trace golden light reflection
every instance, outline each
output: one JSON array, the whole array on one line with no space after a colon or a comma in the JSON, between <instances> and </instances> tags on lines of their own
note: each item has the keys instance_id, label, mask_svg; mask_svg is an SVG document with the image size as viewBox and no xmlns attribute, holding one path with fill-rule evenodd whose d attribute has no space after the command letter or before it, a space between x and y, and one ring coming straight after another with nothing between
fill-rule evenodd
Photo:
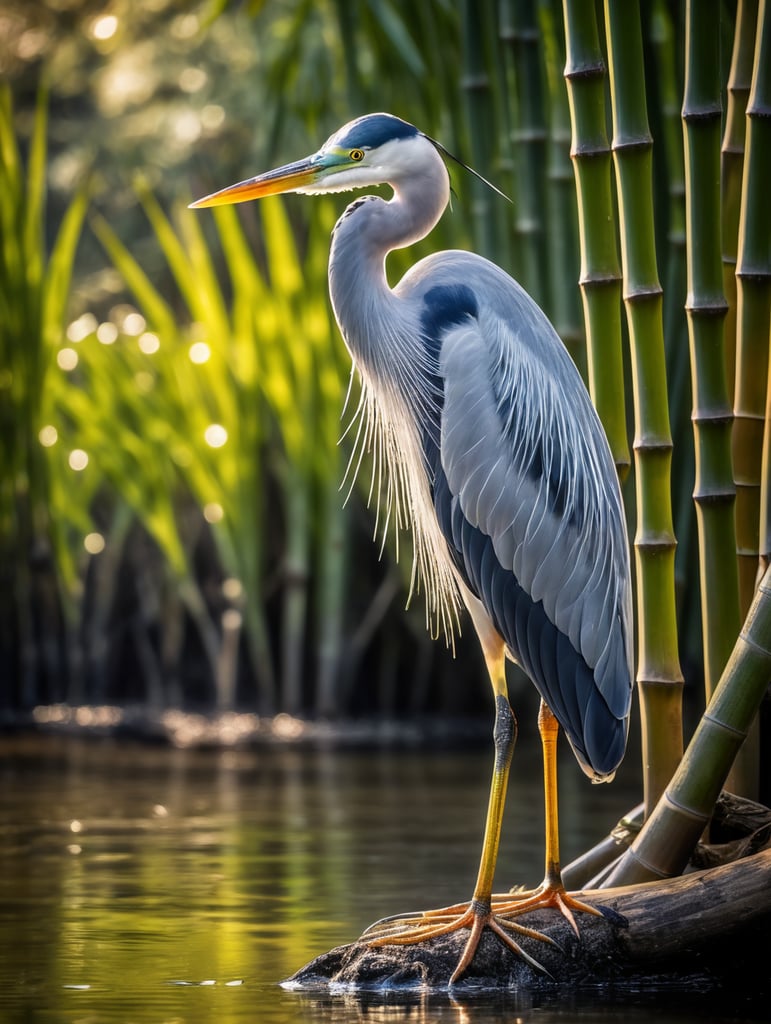
<instances>
[{"instance_id":1,"label":"golden light reflection","mask_svg":"<svg viewBox=\"0 0 771 1024\"><path fill-rule=\"evenodd\" d=\"M118 19L115 15L105 14L95 18L90 27L90 34L94 40L105 41L111 39L115 34L118 28Z\"/></svg>"},{"instance_id":2,"label":"golden light reflection","mask_svg":"<svg viewBox=\"0 0 771 1024\"><path fill-rule=\"evenodd\" d=\"M221 127L225 121L226 113L224 108L217 104L208 104L203 107L200 114L201 124L206 131L215 131Z\"/></svg>"},{"instance_id":3,"label":"golden light reflection","mask_svg":"<svg viewBox=\"0 0 771 1024\"><path fill-rule=\"evenodd\" d=\"M77 352L73 349L68 347L62 349L57 353L56 360L59 367L63 370L68 372L73 370L77 366L79 359Z\"/></svg>"},{"instance_id":4,"label":"golden light reflection","mask_svg":"<svg viewBox=\"0 0 771 1024\"><path fill-rule=\"evenodd\" d=\"M160 347L160 340L158 336L151 332L145 332L138 338L138 345L141 351L147 355L151 355L157 352Z\"/></svg>"},{"instance_id":5,"label":"golden light reflection","mask_svg":"<svg viewBox=\"0 0 771 1024\"><path fill-rule=\"evenodd\" d=\"M224 516L224 511L221 505L216 502L209 502L204 506L203 511L204 518L208 523L213 524L220 522Z\"/></svg>"},{"instance_id":6,"label":"golden light reflection","mask_svg":"<svg viewBox=\"0 0 771 1024\"><path fill-rule=\"evenodd\" d=\"M190 347L188 355L190 359L194 364L201 365L208 361L211 355L211 350L208 344L204 342L195 342Z\"/></svg>"},{"instance_id":7,"label":"golden light reflection","mask_svg":"<svg viewBox=\"0 0 771 1024\"><path fill-rule=\"evenodd\" d=\"M100 553L104 550L106 543L104 536L98 532L91 532L84 537L83 546L89 554L95 555Z\"/></svg>"},{"instance_id":8,"label":"golden light reflection","mask_svg":"<svg viewBox=\"0 0 771 1024\"><path fill-rule=\"evenodd\" d=\"M195 111L189 110L184 110L175 117L172 122L172 128L176 139L182 143L192 143L199 139L201 134L201 122L199 116Z\"/></svg>"},{"instance_id":9,"label":"golden light reflection","mask_svg":"<svg viewBox=\"0 0 771 1024\"><path fill-rule=\"evenodd\" d=\"M234 577L228 577L223 581L222 586L223 595L228 601L235 602L242 598L244 591L243 585L240 580Z\"/></svg>"},{"instance_id":10,"label":"golden light reflection","mask_svg":"<svg viewBox=\"0 0 771 1024\"><path fill-rule=\"evenodd\" d=\"M179 76L178 81L179 86L182 91L188 93L193 93L204 87L208 79L206 72L200 68L189 66L182 70Z\"/></svg>"},{"instance_id":11,"label":"golden light reflection","mask_svg":"<svg viewBox=\"0 0 771 1024\"><path fill-rule=\"evenodd\" d=\"M123 332L130 336L141 336L145 330L146 326L146 319L139 313L134 311L127 314L124 318L122 326Z\"/></svg>"},{"instance_id":12,"label":"golden light reflection","mask_svg":"<svg viewBox=\"0 0 771 1024\"><path fill-rule=\"evenodd\" d=\"M66 333L67 339L72 343L78 343L97 330L98 322L92 313L85 313L68 325Z\"/></svg>"},{"instance_id":13,"label":"golden light reflection","mask_svg":"<svg viewBox=\"0 0 771 1024\"><path fill-rule=\"evenodd\" d=\"M87 467L89 460L88 454L83 449L74 449L70 454L68 458L68 463L71 469L75 471L82 471Z\"/></svg>"},{"instance_id":14,"label":"golden light reflection","mask_svg":"<svg viewBox=\"0 0 771 1024\"><path fill-rule=\"evenodd\" d=\"M225 445L228 439L228 433L225 427L220 424L214 423L208 426L204 432L204 438L207 444L213 448L219 448Z\"/></svg>"},{"instance_id":15,"label":"golden light reflection","mask_svg":"<svg viewBox=\"0 0 771 1024\"><path fill-rule=\"evenodd\" d=\"M111 345L117 340L119 333L117 326L111 322L107 321L100 324L96 330L96 336L99 342L104 345Z\"/></svg>"},{"instance_id":16,"label":"golden light reflection","mask_svg":"<svg viewBox=\"0 0 771 1024\"><path fill-rule=\"evenodd\" d=\"M44 425L39 432L38 437L40 444L44 447L51 447L58 441L58 430L52 425Z\"/></svg>"}]
</instances>

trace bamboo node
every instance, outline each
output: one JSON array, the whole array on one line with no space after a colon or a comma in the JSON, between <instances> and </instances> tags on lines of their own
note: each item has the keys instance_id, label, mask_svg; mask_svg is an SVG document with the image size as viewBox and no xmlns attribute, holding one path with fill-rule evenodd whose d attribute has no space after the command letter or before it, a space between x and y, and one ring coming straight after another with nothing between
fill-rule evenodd
<instances>
[{"instance_id":1,"label":"bamboo node","mask_svg":"<svg viewBox=\"0 0 771 1024\"><path fill-rule=\"evenodd\" d=\"M739 279L744 283L755 283L766 286L771 278L771 270L762 264L753 267L748 259L743 258L741 264L737 264L737 268L735 272L737 279Z\"/></svg>"},{"instance_id":2,"label":"bamboo node","mask_svg":"<svg viewBox=\"0 0 771 1024\"><path fill-rule=\"evenodd\" d=\"M678 812L694 821L701 822L705 822L709 820L709 815L695 808L691 807L676 799L668 789L664 794L664 798L667 803Z\"/></svg>"},{"instance_id":3,"label":"bamboo node","mask_svg":"<svg viewBox=\"0 0 771 1024\"><path fill-rule=\"evenodd\" d=\"M744 739L747 735L747 731L738 729L718 719L705 710L702 717L703 721L708 722L720 730L740 739Z\"/></svg>"},{"instance_id":4,"label":"bamboo node","mask_svg":"<svg viewBox=\"0 0 771 1024\"><path fill-rule=\"evenodd\" d=\"M666 535L655 537L647 535L645 537L634 541L634 546L635 550L641 553L647 552L660 554L676 550L677 543L673 536L666 537Z\"/></svg>"},{"instance_id":5,"label":"bamboo node","mask_svg":"<svg viewBox=\"0 0 771 1024\"><path fill-rule=\"evenodd\" d=\"M717 491L694 491L692 495L694 502L701 507L716 507L722 505L729 505L735 502L736 493L734 489Z\"/></svg>"},{"instance_id":6,"label":"bamboo node","mask_svg":"<svg viewBox=\"0 0 771 1024\"><path fill-rule=\"evenodd\" d=\"M587 141L574 143L570 151L571 160L577 161L582 159L593 160L599 158L610 159L610 150L607 140L600 140L594 141Z\"/></svg>"},{"instance_id":7,"label":"bamboo node","mask_svg":"<svg viewBox=\"0 0 771 1024\"><path fill-rule=\"evenodd\" d=\"M771 658L771 650L751 637L750 633L743 629L740 631L739 638L745 644L758 654L767 659Z\"/></svg>"},{"instance_id":8,"label":"bamboo node","mask_svg":"<svg viewBox=\"0 0 771 1024\"><path fill-rule=\"evenodd\" d=\"M673 443L670 437L664 437L659 440L653 440L649 435L636 438L633 442L633 450L636 452L643 452L653 454L657 453L667 455L673 450Z\"/></svg>"},{"instance_id":9,"label":"bamboo node","mask_svg":"<svg viewBox=\"0 0 771 1024\"><path fill-rule=\"evenodd\" d=\"M593 61L588 61L577 63L566 64L563 76L567 82L592 80L605 77L606 73L606 66L601 57Z\"/></svg>"},{"instance_id":10,"label":"bamboo node","mask_svg":"<svg viewBox=\"0 0 771 1024\"><path fill-rule=\"evenodd\" d=\"M715 121L720 121L722 117L722 110L720 105L713 103L694 106L683 107L682 114L682 119L686 124L701 123L707 123Z\"/></svg>"},{"instance_id":11,"label":"bamboo node","mask_svg":"<svg viewBox=\"0 0 771 1024\"><path fill-rule=\"evenodd\" d=\"M614 137L611 148L614 153L641 151L646 151L652 149L653 141L651 134L643 135Z\"/></svg>"},{"instance_id":12,"label":"bamboo node","mask_svg":"<svg viewBox=\"0 0 771 1024\"><path fill-rule=\"evenodd\" d=\"M647 285L637 285L632 289L625 290L623 296L624 301L628 303L633 303L647 301L652 298L660 298L663 294L663 289L660 283L658 281Z\"/></svg>"},{"instance_id":13,"label":"bamboo node","mask_svg":"<svg viewBox=\"0 0 771 1024\"><path fill-rule=\"evenodd\" d=\"M612 271L611 270L604 272L594 271L579 278L579 286L586 289L593 288L618 287L622 280L622 276L620 270Z\"/></svg>"},{"instance_id":14,"label":"bamboo node","mask_svg":"<svg viewBox=\"0 0 771 1024\"><path fill-rule=\"evenodd\" d=\"M718 318L726 315L730 308L728 303L724 298L707 300L700 301L698 298L693 298L689 297L684 307L687 314L695 316L714 317Z\"/></svg>"}]
</instances>

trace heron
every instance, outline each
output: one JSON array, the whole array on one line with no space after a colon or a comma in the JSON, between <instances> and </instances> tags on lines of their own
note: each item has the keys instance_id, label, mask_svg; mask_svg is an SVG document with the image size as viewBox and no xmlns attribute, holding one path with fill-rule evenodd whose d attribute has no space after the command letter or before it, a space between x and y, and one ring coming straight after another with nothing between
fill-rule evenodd
<instances>
[{"instance_id":1,"label":"heron","mask_svg":"<svg viewBox=\"0 0 771 1024\"><path fill-rule=\"evenodd\" d=\"M388 185L391 195L367 194L348 205L333 230L328 268L330 303L361 383L357 445L371 452L389 514L412 529L414 585L424 590L429 621L452 636L464 606L478 635L494 698L494 763L478 873L470 900L451 906L387 918L368 929L361 938L376 945L418 943L457 931L468 930L450 985L466 972L487 930L537 969L543 965L522 946L524 936L554 941L518 920L530 909L550 907L560 912L578 936L574 911L601 915L602 910L567 892L561 878L555 743L561 726L584 773L597 783L611 780L625 753L632 693L632 625L629 550L620 486L606 436L579 372L546 315L510 274L478 254L459 250L438 252L421 259L391 288L386 275L387 254L423 239L439 221L450 199L449 150L405 120L387 113L373 113L348 122L310 156L221 189L191 204L195 208L242 202L279 193L319 194ZM536 890L494 894L493 886L507 786L518 727L508 696L506 659L518 664L540 693L538 724L543 753L545 821L545 872Z\"/></svg>"}]
</instances>

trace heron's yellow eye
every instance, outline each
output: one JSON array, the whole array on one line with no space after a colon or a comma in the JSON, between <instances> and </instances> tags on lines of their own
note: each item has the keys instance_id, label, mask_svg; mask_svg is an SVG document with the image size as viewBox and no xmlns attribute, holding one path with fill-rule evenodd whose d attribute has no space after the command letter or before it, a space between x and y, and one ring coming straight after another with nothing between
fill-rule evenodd
<instances>
[{"instance_id":1,"label":"heron's yellow eye","mask_svg":"<svg viewBox=\"0 0 771 1024\"><path fill-rule=\"evenodd\" d=\"M352 149L349 155L351 160L356 162L360 162L364 158L364 154L363 150L359 149Z\"/></svg>"}]
</instances>

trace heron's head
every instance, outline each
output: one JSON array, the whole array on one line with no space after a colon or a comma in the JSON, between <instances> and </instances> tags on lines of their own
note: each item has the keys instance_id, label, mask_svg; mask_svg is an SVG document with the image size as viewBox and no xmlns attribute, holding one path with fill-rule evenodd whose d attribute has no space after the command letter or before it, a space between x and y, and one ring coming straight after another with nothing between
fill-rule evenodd
<instances>
[{"instance_id":1,"label":"heron's head","mask_svg":"<svg viewBox=\"0 0 771 1024\"><path fill-rule=\"evenodd\" d=\"M438 145L410 124L391 114L377 113L357 118L341 128L326 141L319 151L308 157L220 190L191 204L195 208L237 203L280 193L293 192L308 194L343 191L397 181L406 174L416 174L427 164L436 162Z\"/></svg>"}]
</instances>

